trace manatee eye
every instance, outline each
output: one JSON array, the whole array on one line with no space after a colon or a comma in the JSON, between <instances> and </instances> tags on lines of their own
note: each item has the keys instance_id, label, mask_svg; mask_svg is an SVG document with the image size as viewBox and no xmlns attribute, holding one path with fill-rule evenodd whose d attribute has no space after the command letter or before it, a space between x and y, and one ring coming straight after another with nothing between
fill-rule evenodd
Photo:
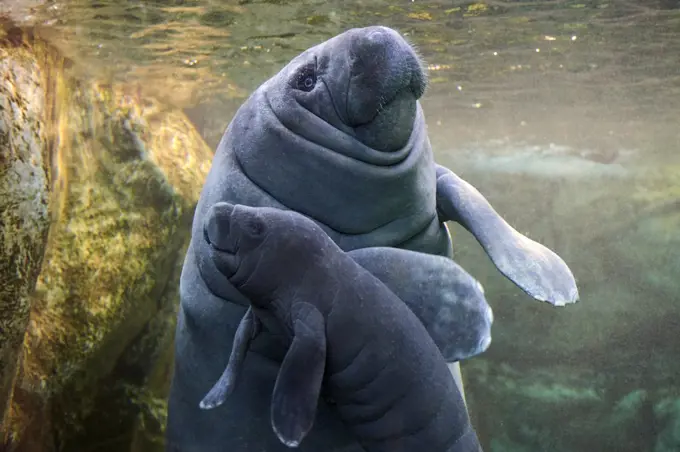
<instances>
[{"instance_id":1,"label":"manatee eye","mask_svg":"<svg viewBox=\"0 0 680 452\"><path fill-rule=\"evenodd\" d=\"M295 82L295 88L302 91L309 92L315 87L317 79L316 74L315 66L311 64L303 67L298 73Z\"/></svg>"}]
</instances>

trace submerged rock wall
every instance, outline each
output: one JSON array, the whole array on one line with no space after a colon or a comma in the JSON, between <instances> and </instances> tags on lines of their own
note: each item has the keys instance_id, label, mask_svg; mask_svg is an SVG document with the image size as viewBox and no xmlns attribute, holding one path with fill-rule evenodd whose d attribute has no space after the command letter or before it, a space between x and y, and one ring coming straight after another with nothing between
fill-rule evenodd
<instances>
[{"instance_id":1,"label":"submerged rock wall","mask_svg":"<svg viewBox=\"0 0 680 452\"><path fill-rule=\"evenodd\" d=\"M36 57L23 49L0 48L0 250L0 355L0 426L8 425L7 415L18 364L20 359L24 334L29 318L30 298L35 286L42 261L49 223L49 171L46 126L46 98L43 86L43 79Z\"/></svg>"},{"instance_id":2,"label":"submerged rock wall","mask_svg":"<svg viewBox=\"0 0 680 452\"><path fill-rule=\"evenodd\" d=\"M157 444L164 425L165 395L169 384L179 273L189 236L193 210L213 155L185 115L131 89L72 77L55 49L48 47L39 37L16 28L6 31L0 51L0 167L0 212L2 220L0 319L2 326L0 406L10 407L2 423L6 442L16 451L103 450L129 450L134 443Z\"/></svg>"}]
</instances>

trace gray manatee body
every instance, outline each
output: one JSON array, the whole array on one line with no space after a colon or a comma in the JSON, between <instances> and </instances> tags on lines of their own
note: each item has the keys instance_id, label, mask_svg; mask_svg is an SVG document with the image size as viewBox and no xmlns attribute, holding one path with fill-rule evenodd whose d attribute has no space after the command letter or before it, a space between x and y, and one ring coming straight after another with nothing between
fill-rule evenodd
<instances>
[{"instance_id":1,"label":"gray manatee body","mask_svg":"<svg viewBox=\"0 0 680 452\"><path fill-rule=\"evenodd\" d=\"M211 409L229 401L227 397L234 392L246 359L246 352L251 342L261 331L261 322L274 321L281 326L288 348L274 386L270 411L271 425L279 440L288 447L299 447L313 426L322 386L334 401L336 411L367 452L479 452L481 448L458 387L451 377L446 361L428 332L413 312L383 283L337 246L316 223L298 212L218 203L209 212L205 233L215 265L252 303L236 331L232 354L224 374L201 403L204 408Z\"/></svg>"},{"instance_id":2,"label":"gray manatee body","mask_svg":"<svg viewBox=\"0 0 680 452\"><path fill-rule=\"evenodd\" d=\"M243 372L246 376L230 399L230 409L200 410L198 404L225 367L234 335L249 303L205 257L209 250L203 238L203 222L210 207L218 202L294 210L312 218L345 252L370 247L394 247L451 258L452 248L445 221L458 220L475 235L495 262L503 262L507 276L529 293L536 288L549 291L538 298L563 300L576 293L572 275L557 256L512 230L474 189L434 162L419 99L425 88L425 71L412 49L395 31L382 26L350 30L302 53L256 90L237 112L221 140L196 209L191 239L180 282L180 304L175 344L175 367L168 408L167 445L171 451L285 451L270 430L265 430L270 393L286 349L277 338L282 332L267 329L253 342ZM302 446L302 451L354 452L362 449L325 402L320 402L315 425ZM512 260L530 261L538 250L541 258L527 271L513 274Z\"/></svg>"}]
</instances>

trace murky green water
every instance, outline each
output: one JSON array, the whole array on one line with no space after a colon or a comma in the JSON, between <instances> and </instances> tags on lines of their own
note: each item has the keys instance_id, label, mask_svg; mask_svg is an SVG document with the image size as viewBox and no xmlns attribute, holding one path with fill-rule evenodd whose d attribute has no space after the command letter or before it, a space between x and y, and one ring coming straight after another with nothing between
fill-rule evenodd
<instances>
[{"instance_id":1,"label":"murky green water","mask_svg":"<svg viewBox=\"0 0 680 452\"><path fill-rule=\"evenodd\" d=\"M555 249L571 265L579 282L583 302L560 311L535 304L502 281L464 234L455 235L461 263L483 282L497 315L491 350L463 365L471 411L486 450L500 452L671 451L680 446L680 384L677 361L680 306L680 233L676 227L680 163L680 3L674 0L642 1L403 1L228 1L206 0L169 1L66 0L14 11L27 21L42 24L62 50L76 62L73 70L87 77L122 81L185 111L213 148L239 105L249 93L301 51L348 28L379 24L397 28L413 42L430 68L430 86L423 102L437 159L474 182L514 226ZM664 199L643 208L624 208L643 195L652 176L655 196Z\"/></svg>"},{"instance_id":2,"label":"murky green water","mask_svg":"<svg viewBox=\"0 0 680 452\"><path fill-rule=\"evenodd\" d=\"M52 2L35 13L55 30L64 45L91 73L142 84L143 88L180 106L198 110L197 119L213 144L222 132L236 104L253 89L301 51L348 28L379 23L394 27L409 36L431 68L431 87L425 102L430 117L445 124L451 135L433 131L433 141L494 138L508 134L556 140L595 140L598 145L636 144L650 139L638 130L642 121L659 139L680 103L678 66L680 14L672 1L515 1L482 3L441 1L157 1L79 1Z\"/></svg>"}]
</instances>

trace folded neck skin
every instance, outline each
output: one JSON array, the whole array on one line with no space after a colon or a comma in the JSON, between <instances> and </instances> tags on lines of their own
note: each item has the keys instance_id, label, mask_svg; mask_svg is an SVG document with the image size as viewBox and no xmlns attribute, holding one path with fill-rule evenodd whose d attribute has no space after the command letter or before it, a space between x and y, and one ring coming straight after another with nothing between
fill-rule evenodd
<instances>
[{"instance_id":1,"label":"folded neck skin","mask_svg":"<svg viewBox=\"0 0 680 452\"><path fill-rule=\"evenodd\" d=\"M433 211L435 178L432 168L434 163L422 110L418 101L425 91L426 77L422 64L408 43L394 31L383 27L375 27L370 33L358 30L348 37L334 38L303 53L258 89L240 110L230 128L230 145L243 171L251 181L285 206L314 218L335 231L345 234L362 234L382 227L396 219L416 219L425 225L422 215L423 210ZM347 206L348 200L361 217L338 215L332 206Z\"/></svg>"}]
</instances>

